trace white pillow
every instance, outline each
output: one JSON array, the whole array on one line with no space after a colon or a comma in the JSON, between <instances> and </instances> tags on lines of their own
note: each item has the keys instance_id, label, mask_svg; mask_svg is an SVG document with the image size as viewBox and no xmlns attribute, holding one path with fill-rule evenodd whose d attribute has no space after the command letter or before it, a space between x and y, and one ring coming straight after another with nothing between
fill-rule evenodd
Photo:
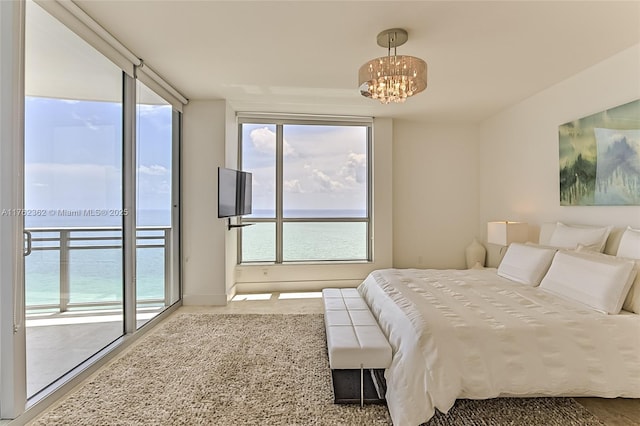
<instances>
[{"instance_id":1,"label":"white pillow","mask_svg":"<svg viewBox=\"0 0 640 426\"><path fill-rule=\"evenodd\" d=\"M635 279L632 283L624 302L622 309L626 311L635 313L640 314L640 259L629 259L635 261L635 266L636 274ZM596 253L587 249L580 245L579 245L576 251L579 252L586 252L592 255L598 255L605 258L612 257L603 253Z\"/></svg>"},{"instance_id":2,"label":"white pillow","mask_svg":"<svg viewBox=\"0 0 640 426\"><path fill-rule=\"evenodd\" d=\"M640 259L640 229L634 229L630 227L627 227L622 236L620 242L617 252L617 256L622 257L634 259Z\"/></svg>"},{"instance_id":3,"label":"white pillow","mask_svg":"<svg viewBox=\"0 0 640 426\"><path fill-rule=\"evenodd\" d=\"M640 259L629 259L635 261L635 266L636 274L635 279L632 283L624 302L622 309L626 311L635 313L640 314ZM603 253L596 253L587 249L580 245L579 245L576 251L579 252L586 252L592 255L598 255L602 256L606 258L611 256L607 255Z\"/></svg>"},{"instance_id":4,"label":"white pillow","mask_svg":"<svg viewBox=\"0 0 640 426\"><path fill-rule=\"evenodd\" d=\"M555 255L549 270L540 284L540 288L552 293L577 301L600 311L611 314L616 314L620 311L627 294L636 274L634 261L616 258L611 256L572 252L563 252L559 251Z\"/></svg>"},{"instance_id":5,"label":"white pillow","mask_svg":"<svg viewBox=\"0 0 640 426\"><path fill-rule=\"evenodd\" d=\"M543 277L549 268L553 259L556 249L552 248L546 248L528 244L512 243L509 247L497 270L497 274L505 278L524 284L534 286L538 286Z\"/></svg>"},{"instance_id":6,"label":"white pillow","mask_svg":"<svg viewBox=\"0 0 640 426\"><path fill-rule=\"evenodd\" d=\"M635 260L636 268L636 276L633 282L625 300L623 304L623 309L626 311L633 312L640 315L640 260Z\"/></svg>"},{"instance_id":7,"label":"white pillow","mask_svg":"<svg viewBox=\"0 0 640 426\"><path fill-rule=\"evenodd\" d=\"M600 252L604 250L608 236L612 227L597 227L575 226L571 226L558 222L548 244L555 247L573 249L577 248L578 244L582 244L589 249Z\"/></svg>"}]
</instances>

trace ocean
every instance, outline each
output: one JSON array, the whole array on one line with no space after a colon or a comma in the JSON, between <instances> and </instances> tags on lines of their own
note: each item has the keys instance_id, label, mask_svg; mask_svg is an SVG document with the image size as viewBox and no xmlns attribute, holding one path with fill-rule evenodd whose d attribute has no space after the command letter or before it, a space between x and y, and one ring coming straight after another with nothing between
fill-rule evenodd
<instances>
[{"instance_id":1,"label":"ocean","mask_svg":"<svg viewBox=\"0 0 640 426\"><path fill-rule=\"evenodd\" d=\"M367 260L367 233L366 222L344 222L340 223L326 222L300 222L290 223L284 222L283 227L283 262L308 261L359 260ZM275 224L262 222L242 229L242 261L247 263L256 262L275 262ZM322 210L284 209L283 214L284 218L366 218L366 210L348 210L326 209ZM243 223L251 223L251 218L274 218L274 210L258 210L253 211L252 215L243 218Z\"/></svg>"},{"instance_id":2,"label":"ocean","mask_svg":"<svg viewBox=\"0 0 640 426\"><path fill-rule=\"evenodd\" d=\"M27 308L44 305L58 305L60 301L61 264L60 239L61 233L70 237L68 255L69 303L103 302L108 303L121 303L123 299L123 280L121 238L121 230L99 231L79 231L78 228L109 227L122 227L122 212L116 211L60 210L41 211L28 209L25 218L25 228L32 231L33 249L30 255L25 258L25 295ZM164 300L164 247L139 247L137 251L136 279L137 301ZM169 210L139 210L137 217L138 227L168 227L171 223ZM163 236L162 230L138 231L138 237ZM162 238L139 240L138 245L163 244ZM34 231L39 228L56 228L55 232Z\"/></svg>"},{"instance_id":3,"label":"ocean","mask_svg":"<svg viewBox=\"0 0 640 426\"><path fill-rule=\"evenodd\" d=\"M57 228L56 232L33 232L33 238L52 239L56 241L33 241L33 252L25 258L26 306L58 305L60 295L61 267L59 243L60 231L72 238L69 244L68 259L69 303L88 303L92 302L121 303L123 294L121 232L116 230L96 232L76 230L91 227L121 227L122 217L117 215L94 216L79 210L78 216L71 216L75 211L61 212L57 214L25 217L25 227L32 230L38 228ZM314 223L285 223L283 231L284 261L363 260L367 258L367 230L365 222L349 222L337 223L318 222ZM138 247L137 252L137 301L164 300L164 248ZM242 229L242 256L244 262L273 262L275 258L275 227L273 223L259 223ZM335 210L329 211L287 210L284 217L310 218L315 217L366 217L365 211L357 210ZM171 223L169 210L140 210L136 221L139 227L168 227ZM138 236L162 236L162 231L138 231ZM254 217L272 217L272 212L254 210ZM163 244L161 239L139 241L138 244ZM252 222L250 216L243 219L247 223Z\"/></svg>"},{"instance_id":4,"label":"ocean","mask_svg":"<svg viewBox=\"0 0 640 426\"><path fill-rule=\"evenodd\" d=\"M367 238L366 224L362 222L353 222L335 223L318 222L314 223L283 223L283 261L287 262L302 261L360 260L367 260L367 250L366 246ZM273 262L275 258L275 225L271 223L259 223L242 229L242 262Z\"/></svg>"}]
</instances>

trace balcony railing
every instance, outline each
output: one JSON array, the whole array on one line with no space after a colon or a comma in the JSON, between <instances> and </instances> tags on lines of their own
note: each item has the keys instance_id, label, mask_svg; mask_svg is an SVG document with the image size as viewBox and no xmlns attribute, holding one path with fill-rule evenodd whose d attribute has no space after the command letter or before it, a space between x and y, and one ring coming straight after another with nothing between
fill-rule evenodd
<instances>
[{"instance_id":1,"label":"balcony railing","mask_svg":"<svg viewBox=\"0 0 640 426\"><path fill-rule=\"evenodd\" d=\"M75 308L106 309L111 308L122 309L122 299L118 298L76 302L72 302L72 273L71 268L73 264L72 253L76 251L91 250L122 250L122 228L118 227L35 227L24 229L31 234L31 252L48 251L59 251L59 273L51 272L51 279L58 281L58 303L29 303L29 272L27 267L26 279L27 283L27 304L26 309L31 312L43 310L65 312ZM163 263L163 290L164 298L146 298L138 296L136 305L170 305L172 266L171 256L172 250L171 226L142 226L136 228L136 243L137 253L145 249L162 249L162 259L157 261ZM74 277L74 283L83 281L83 277ZM121 277L114 285L122 285L123 281ZM27 261L37 262L37 258L32 260L27 257Z\"/></svg>"}]
</instances>

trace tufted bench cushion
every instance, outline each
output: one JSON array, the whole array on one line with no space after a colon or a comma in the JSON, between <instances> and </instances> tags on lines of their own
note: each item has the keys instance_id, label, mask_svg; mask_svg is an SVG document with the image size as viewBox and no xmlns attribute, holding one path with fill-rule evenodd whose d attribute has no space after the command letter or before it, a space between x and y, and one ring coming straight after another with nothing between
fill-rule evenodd
<instances>
[{"instance_id":1,"label":"tufted bench cushion","mask_svg":"<svg viewBox=\"0 0 640 426\"><path fill-rule=\"evenodd\" d=\"M329 362L331 370L360 370L360 402L363 403L364 393L363 386L364 376L363 369L386 369L391 363L392 350L386 338L364 300L355 288L329 288L322 291L323 297ZM336 392L334 380L334 392Z\"/></svg>"}]
</instances>

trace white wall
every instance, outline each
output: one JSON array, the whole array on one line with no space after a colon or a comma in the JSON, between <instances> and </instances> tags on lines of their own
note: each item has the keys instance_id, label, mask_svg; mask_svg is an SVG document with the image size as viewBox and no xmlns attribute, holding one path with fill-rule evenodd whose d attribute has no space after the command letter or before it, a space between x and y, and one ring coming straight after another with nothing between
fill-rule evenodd
<instances>
[{"instance_id":1,"label":"white wall","mask_svg":"<svg viewBox=\"0 0 640 426\"><path fill-rule=\"evenodd\" d=\"M236 229L229 230L225 227L225 284L227 300L230 300L235 294L235 283L236 277L235 268L237 263L238 241L238 234ZM225 167L235 169L238 164L238 125L235 113L228 104L226 108L225 125Z\"/></svg>"},{"instance_id":2,"label":"white wall","mask_svg":"<svg viewBox=\"0 0 640 426\"><path fill-rule=\"evenodd\" d=\"M183 305L224 305L227 300L226 271L226 222L217 218L217 167L225 165L226 118L227 109L226 101L192 101L184 107L183 124L182 170L182 193Z\"/></svg>"},{"instance_id":3,"label":"white wall","mask_svg":"<svg viewBox=\"0 0 640 426\"><path fill-rule=\"evenodd\" d=\"M473 125L448 125L403 121L394 121L393 152L393 232L393 266L399 268L415 267L422 268L466 268L464 248L476 237L480 237L478 222L478 168L477 127Z\"/></svg>"},{"instance_id":4,"label":"white wall","mask_svg":"<svg viewBox=\"0 0 640 426\"><path fill-rule=\"evenodd\" d=\"M236 267L236 286L234 290L240 293L268 291L305 291L318 290L330 286L358 286L371 270L392 267L392 239L393 232L392 213L392 146L393 124L391 119L375 119L373 127L373 152L372 159L374 164L373 189L373 221L374 225L373 236L373 262L347 263L287 265L244 265Z\"/></svg>"},{"instance_id":5,"label":"white wall","mask_svg":"<svg viewBox=\"0 0 640 426\"><path fill-rule=\"evenodd\" d=\"M640 97L640 45L636 45L501 112L480 125L480 221L484 238L486 238L485 222L493 220L520 220L530 223L530 238L536 240L540 223L560 221L585 224L607 224L640 227L640 206L559 206L559 172L558 125L626 103Z\"/></svg>"}]
</instances>

